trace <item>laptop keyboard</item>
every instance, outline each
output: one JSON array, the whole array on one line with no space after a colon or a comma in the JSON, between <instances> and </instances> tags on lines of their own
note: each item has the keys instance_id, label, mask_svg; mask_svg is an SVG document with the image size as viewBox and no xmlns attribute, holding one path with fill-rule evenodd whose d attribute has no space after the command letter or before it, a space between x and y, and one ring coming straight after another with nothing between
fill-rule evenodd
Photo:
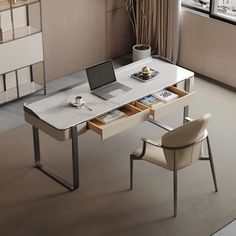
<instances>
[{"instance_id":1,"label":"laptop keyboard","mask_svg":"<svg viewBox=\"0 0 236 236\"><path fill-rule=\"evenodd\" d=\"M110 84L109 84L106 86L96 90L95 92L94 90L95 95L96 95L105 99L108 99L113 97L116 96L123 94L125 92L130 90L130 88L129 87L118 82Z\"/></svg>"},{"instance_id":2,"label":"laptop keyboard","mask_svg":"<svg viewBox=\"0 0 236 236\"><path fill-rule=\"evenodd\" d=\"M101 90L106 90L108 92L113 90L120 89L122 85L119 83L111 83L113 84L109 84L101 88ZM98 92L100 90L99 88Z\"/></svg>"}]
</instances>

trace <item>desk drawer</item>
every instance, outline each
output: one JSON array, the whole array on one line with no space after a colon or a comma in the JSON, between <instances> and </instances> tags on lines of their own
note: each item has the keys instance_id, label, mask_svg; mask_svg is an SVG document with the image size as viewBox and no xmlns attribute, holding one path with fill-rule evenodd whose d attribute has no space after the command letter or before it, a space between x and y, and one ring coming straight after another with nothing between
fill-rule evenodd
<instances>
[{"instance_id":1,"label":"desk drawer","mask_svg":"<svg viewBox=\"0 0 236 236\"><path fill-rule=\"evenodd\" d=\"M123 117L111 122L107 124L103 124L103 123L96 119L94 119L88 122L88 128L101 135L102 140L106 139L118 133L141 123L147 120L149 116L149 110L147 109L142 109L142 110L132 105L127 105L119 109L122 111L127 115Z\"/></svg>"},{"instance_id":2,"label":"desk drawer","mask_svg":"<svg viewBox=\"0 0 236 236\"><path fill-rule=\"evenodd\" d=\"M179 98L176 99L165 103L163 102L156 104L158 105L153 104L152 106L147 106L137 101L135 104L136 107L143 110L148 109L150 110L150 114L155 120L159 120L164 117L174 112L175 111L183 109L184 107L190 104L192 99L196 93L196 92L189 93L173 86L172 87L168 87L167 90L168 90L179 95Z\"/></svg>"},{"instance_id":3,"label":"desk drawer","mask_svg":"<svg viewBox=\"0 0 236 236\"><path fill-rule=\"evenodd\" d=\"M25 113L25 120L33 126L37 128L45 133L59 141L65 141L71 139L71 131L70 129L64 130L58 130L51 126L39 119L26 112ZM87 131L87 128L86 123L82 123L77 126L77 132L79 136Z\"/></svg>"}]
</instances>

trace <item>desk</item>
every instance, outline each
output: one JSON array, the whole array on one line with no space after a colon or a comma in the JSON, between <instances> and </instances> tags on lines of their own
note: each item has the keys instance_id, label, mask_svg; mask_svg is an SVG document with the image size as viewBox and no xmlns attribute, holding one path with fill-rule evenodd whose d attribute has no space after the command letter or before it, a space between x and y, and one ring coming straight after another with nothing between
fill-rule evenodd
<instances>
[{"instance_id":1,"label":"desk","mask_svg":"<svg viewBox=\"0 0 236 236\"><path fill-rule=\"evenodd\" d=\"M157 59L150 57L120 68L114 71L118 81L132 88L133 89L121 95L112 98L106 101L91 94L87 83L79 86L76 86L54 95L46 97L34 103L24 105L25 120L32 125L33 129L34 152L36 167L37 168L70 190L78 189L79 185L79 164L78 141L78 136L90 129L99 134L103 140L129 128L139 124L149 119L158 120L177 109L184 109L184 117L188 116L188 105L194 93L189 93L190 87L190 80L195 75L192 72L182 68ZM41 161L40 156L39 131L40 130L60 141L72 140L73 179L73 183L69 183L46 168ZM179 99L152 108L148 108L137 102L140 98L174 85L185 80L185 91L180 90L175 87L171 87L172 90L180 95ZM131 78L130 75L140 70L144 66L148 66L159 71L161 75L147 84ZM126 113L126 117L120 119L105 125L96 120L96 117L117 108L119 108ZM80 95L85 99L87 105L93 110L83 109L77 109L70 104L74 97Z\"/></svg>"}]
</instances>

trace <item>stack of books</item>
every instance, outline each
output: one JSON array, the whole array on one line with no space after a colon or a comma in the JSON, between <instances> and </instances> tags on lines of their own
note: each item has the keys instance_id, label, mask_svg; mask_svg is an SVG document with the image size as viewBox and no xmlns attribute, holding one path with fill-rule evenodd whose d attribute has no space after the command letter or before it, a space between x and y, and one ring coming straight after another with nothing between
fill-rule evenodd
<instances>
[{"instance_id":1,"label":"stack of books","mask_svg":"<svg viewBox=\"0 0 236 236\"><path fill-rule=\"evenodd\" d=\"M168 90L163 90L158 92L147 96L139 100L139 102L145 105L150 106L159 104L163 102L165 102L165 103L176 99L180 96L179 95L172 92Z\"/></svg>"},{"instance_id":2,"label":"stack of books","mask_svg":"<svg viewBox=\"0 0 236 236\"><path fill-rule=\"evenodd\" d=\"M139 102L147 106L151 106L155 104L156 105L159 103L163 102L157 98L157 97L153 95L149 95L139 100Z\"/></svg>"},{"instance_id":3,"label":"stack of books","mask_svg":"<svg viewBox=\"0 0 236 236\"><path fill-rule=\"evenodd\" d=\"M176 99L180 96L179 95L172 92L168 90L163 89L165 90L163 90L158 92L153 95L159 99L164 102L168 102Z\"/></svg>"},{"instance_id":4,"label":"stack of books","mask_svg":"<svg viewBox=\"0 0 236 236\"><path fill-rule=\"evenodd\" d=\"M126 116L127 115L123 112L117 109L115 110L114 110L110 112L100 116L96 118L96 119L105 124L109 123L122 117Z\"/></svg>"}]
</instances>

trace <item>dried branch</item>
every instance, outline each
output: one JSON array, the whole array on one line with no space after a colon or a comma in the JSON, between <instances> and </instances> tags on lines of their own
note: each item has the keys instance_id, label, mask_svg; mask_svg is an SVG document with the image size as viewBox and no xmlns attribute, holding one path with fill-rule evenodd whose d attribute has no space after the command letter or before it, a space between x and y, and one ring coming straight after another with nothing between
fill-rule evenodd
<instances>
[{"instance_id":1,"label":"dried branch","mask_svg":"<svg viewBox=\"0 0 236 236\"><path fill-rule=\"evenodd\" d=\"M133 29L135 33L136 41L136 43L149 44L151 44L152 36L153 17L154 11L154 0L126 0L126 7Z\"/></svg>"}]
</instances>

